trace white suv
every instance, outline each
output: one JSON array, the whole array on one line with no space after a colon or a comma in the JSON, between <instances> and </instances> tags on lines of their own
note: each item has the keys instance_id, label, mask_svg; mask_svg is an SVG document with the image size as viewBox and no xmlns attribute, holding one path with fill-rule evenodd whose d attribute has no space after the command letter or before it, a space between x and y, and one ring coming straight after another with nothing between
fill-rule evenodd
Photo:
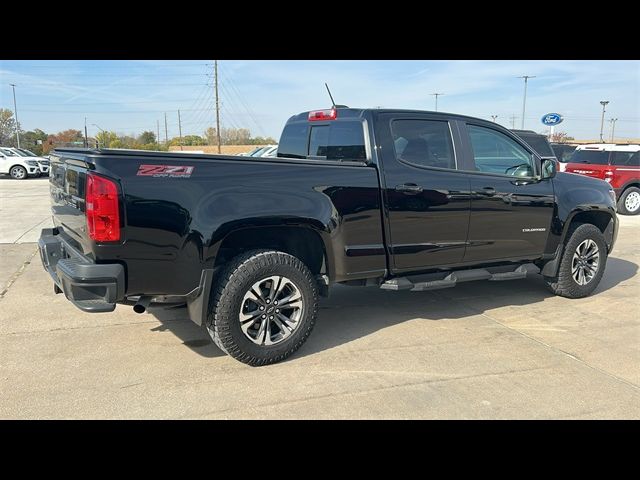
<instances>
[{"instance_id":1,"label":"white suv","mask_svg":"<svg viewBox=\"0 0 640 480\"><path fill-rule=\"evenodd\" d=\"M37 158L21 156L11 148L5 147L0 147L0 174L9 174L13 179L20 180L26 179L29 176L39 176L41 170Z\"/></svg>"},{"instance_id":2,"label":"white suv","mask_svg":"<svg viewBox=\"0 0 640 480\"><path fill-rule=\"evenodd\" d=\"M31 160L37 160L40 170L37 176L44 175L48 176L50 163L48 159L44 157L38 156L34 153L30 151L23 148L19 148L11 147L10 149L19 155L23 157L27 157Z\"/></svg>"}]
</instances>

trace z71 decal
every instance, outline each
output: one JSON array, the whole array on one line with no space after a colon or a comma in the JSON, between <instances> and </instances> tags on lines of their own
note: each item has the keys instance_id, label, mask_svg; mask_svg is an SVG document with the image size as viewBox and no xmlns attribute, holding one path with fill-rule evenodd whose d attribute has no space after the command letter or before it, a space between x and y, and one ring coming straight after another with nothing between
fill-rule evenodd
<instances>
[{"instance_id":1,"label":"z71 decal","mask_svg":"<svg viewBox=\"0 0 640 480\"><path fill-rule=\"evenodd\" d=\"M194 169L194 166L182 166L160 165L143 165L145 164L139 166L137 176L167 177L173 177L186 178L190 177Z\"/></svg>"}]
</instances>

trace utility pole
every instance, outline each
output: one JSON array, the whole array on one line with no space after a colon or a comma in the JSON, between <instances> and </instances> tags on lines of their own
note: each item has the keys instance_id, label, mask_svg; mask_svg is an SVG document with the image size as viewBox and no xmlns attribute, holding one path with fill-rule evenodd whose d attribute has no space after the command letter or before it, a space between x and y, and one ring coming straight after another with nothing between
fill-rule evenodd
<instances>
[{"instance_id":1,"label":"utility pole","mask_svg":"<svg viewBox=\"0 0 640 480\"><path fill-rule=\"evenodd\" d=\"M517 118L517 116L513 115L511 117L510 115L511 125L512 129L515 129L515 122Z\"/></svg>"},{"instance_id":2,"label":"utility pole","mask_svg":"<svg viewBox=\"0 0 640 480\"><path fill-rule=\"evenodd\" d=\"M619 118L612 118L610 119L611 127L611 137L610 139L611 143L614 143L614 136L615 124L618 119Z\"/></svg>"},{"instance_id":3,"label":"utility pole","mask_svg":"<svg viewBox=\"0 0 640 480\"><path fill-rule=\"evenodd\" d=\"M435 96L435 110L437 113L438 109L438 97L442 95L444 95L444 93L433 93L430 95Z\"/></svg>"},{"instance_id":4,"label":"utility pole","mask_svg":"<svg viewBox=\"0 0 640 480\"><path fill-rule=\"evenodd\" d=\"M523 103L522 114L521 129L524 129L525 115L526 100L527 90L528 79L531 78L537 78L534 76L530 76L524 75L516 78L524 78L524 92Z\"/></svg>"},{"instance_id":5,"label":"utility pole","mask_svg":"<svg viewBox=\"0 0 640 480\"><path fill-rule=\"evenodd\" d=\"M178 108L178 117L179 131L180 145L180 149L183 150L182 145L183 147L182 135L181 124L180 111Z\"/></svg>"},{"instance_id":6,"label":"utility pole","mask_svg":"<svg viewBox=\"0 0 640 480\"><path fill-rule=\"evenodd\" d=\"M157 133L156 142L159 147L160 144L160 133L159 120L157 120Z\"/></svg>"},{"instance_id":7,"label":"utility pole","mask_svg":"<svg viewBox=\"0 0 640 480\"><path fill-rule=\"evenodd\" d=\"M84 117L84 139L84 147L87 148L88 148L88 143L87 124L87 117Z\"/></svg>"},{"instance_id":8,"label":"utility pole","mask_svg":"<svg viewBox=\"0 0 640 480\"><path fill-rule=\"evenodd\" d=\"M14 109L14 113L16 124L16 130L17 148L20 148L19 126L17 111L16 99L15 90L15 84L10 84L10 87L11 85L13 89Z\"/></svg>"},{"instance_id":9,"label":"utility pole","mask_svg":"<svg viewBox=\"0 0 640 480\"><path fill-rule=\"evenodd\" d=\"M165 133L165 146L168 145L168 137L167 120L167 116L166 111L164 115Z\"/></svg>"},{"instance_id":10,"label":"utility pole","mask_svg":"<svg viewBox=\"0 0 640 480\"><path fill-rule=\"evenodd\" d=\"M220 119L219 112L220 114L219 105L218 82L218 64L216 59L214 62L214 79L215 89L216 111L216 124L217 142L217 146L218 154L222 153L221 152L221 142L220 123Z\"/></svg>"},{"instance_id":11,"label":"utility pole","mask_svg":"<svg viewBox=\"0 0 640 480\"><path fill-rule=\"evenodd\" d=\"M604 144L603 133L604 120L605 112L605 108L609 101L599 101L602 106L601 128L600 131L600 142Z\"/></svg>"},{"instance_id":12,"label":"utility pole","mask_svg":"<svg viewBox=\"0 0 640 480\"><path fill-rule=\"evenodd\" d=\"M494 123L495 123L498 116L499 115L491 115L491 117Z\"/></svg>"}]
</instances>

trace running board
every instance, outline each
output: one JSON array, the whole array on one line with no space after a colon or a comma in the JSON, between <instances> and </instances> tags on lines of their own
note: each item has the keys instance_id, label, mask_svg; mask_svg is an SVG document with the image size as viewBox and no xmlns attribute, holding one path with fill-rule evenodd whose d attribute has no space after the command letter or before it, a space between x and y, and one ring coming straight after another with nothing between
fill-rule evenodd
<instances>
[{"instance_id":1,"label":"running board","mask_svg":"<svg viewBox=\"0 0 640 480\"><path fill-rule=\"evenodd\" d=\"M414 282L408 277L400 277L388 280L380 285L380 289L395 291L403 290L420 291L433 290L453 287L460 282L464 282L480 280L501 281L520 279L525 279L528 273L527 265L523 264L518 266L515 270L493 273L486 269L480 269L464 270L452 272L443 278L438 278L431 280ZM443 274L435 274L440 276Z\"/></svg>"}]
</instances>

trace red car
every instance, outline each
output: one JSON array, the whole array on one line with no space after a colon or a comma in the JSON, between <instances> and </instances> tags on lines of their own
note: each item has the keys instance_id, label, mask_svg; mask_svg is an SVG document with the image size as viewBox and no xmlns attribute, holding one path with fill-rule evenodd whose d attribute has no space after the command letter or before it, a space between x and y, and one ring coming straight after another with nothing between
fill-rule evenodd
<instances>
[{"instance_id":1,"label":"red car","mask_svg":"<svg viewBox=\"0 0 640 480\"><path fill-rule=\"evenodd\" d=\"M613 188L616 194L618 212L622 214L633 215L640 213L640 145L616 144L591 144L578 146L566 164L564 171L588 176L601 179L609 183Z\"/></svg>"}]
</instances>

